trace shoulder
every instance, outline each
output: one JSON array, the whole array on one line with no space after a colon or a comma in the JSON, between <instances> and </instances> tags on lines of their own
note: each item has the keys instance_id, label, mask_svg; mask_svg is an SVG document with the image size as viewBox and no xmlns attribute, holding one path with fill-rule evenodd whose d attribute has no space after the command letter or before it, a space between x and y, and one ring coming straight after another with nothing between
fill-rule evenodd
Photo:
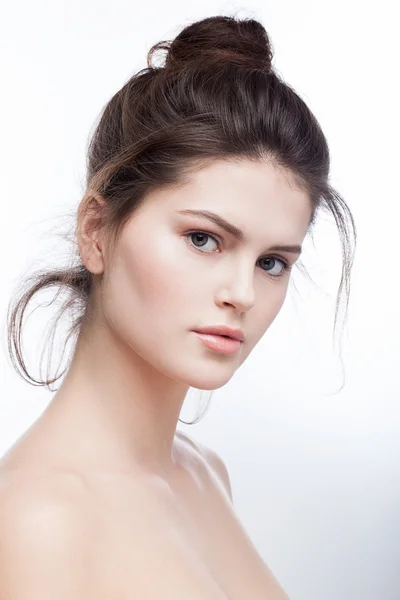
<instances>
[{"instance_id":1,"label":"shoulder","mask_svg":"<svg viewBox=\"0 0 400 600\"><path fill-rule=\"evenodd\" d=\"M195 451L199 453L209 468L216 476L222 484L229 497L231 502L233 502L232 488L228 469L224 461L218 453L213 449L187 435L179 431L179 433Z\"/></svg>"},{"instance_id":2,"label":"shoulder","mask_svg":"<svg viewBox=\"0 0 400 600\"><path fill-rule=\"evenodd\" d=\"M34 478L4 483L4 479L0 481L0 522L2 541L10 537L17 546L22 539L26 544L32 543L36 545L40 538L44 548L47 543L53 544L69 531L71 535L83 526L84 520L82 506L76 484L69 480L52 482L47 478Z\"/></svg>"},{"instance_id":3,"label":"shoulder","mask_svg":"<svg viewBox=\"0 0 400 600\"><path fill-rule=\"evenodd\" d=\"M88 527L80 503L75 501L71 486L66 494L65 486L38 484L37 488L27 482L10 485L0 481L0 565L6 565L7 569L1 570L0 585L0 597L13 598L27 596L35 599L51 597L68 598L86 588L85 574L82 570L89 537Z\"/></svg>"}]
</instances>

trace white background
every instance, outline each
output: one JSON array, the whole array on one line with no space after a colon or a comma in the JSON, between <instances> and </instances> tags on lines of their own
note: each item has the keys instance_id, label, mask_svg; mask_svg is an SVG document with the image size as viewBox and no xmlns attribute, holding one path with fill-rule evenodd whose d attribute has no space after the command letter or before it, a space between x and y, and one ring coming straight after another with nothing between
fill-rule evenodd
<instances>
[{"instance_id":1,"label":"white background","mask_svg":"<svg viewBox=\"0 0 400 600\"><path fill-rule=\"evenodd\" d=\"M259 19L270 34L275 52L274 66L313 109L328 139L332 157L331 181L348 202L355 217L359 234L348 319L342 343L343 366L332 340L335 295L340 277L340 245L334 224L325 216L315 231L315 249L307 244L302 260L317 285L313 286L298 272L281 313L248 359L224 388L214 391L208 412L198 425L178 427L218 451L229 467L236 510L260 553L293 600L399 600L400 591L399 469L400 465L399 300L399 62L397 2L283 0L235 3L205 0L198 6L174 0L141 4L119 0L24 1L2 6L0 123L1 321L0 455L6 451L43 410L51 398L51 391L27 385L13 370L7 355L5 325L7 305L18 282L36 269L64 262L70 249L57 234L71 226L74 212L83 194L86 141L102 107L136 70L145 67L146 52L155 41L172 38L189 22L219 13ZM30 370L39 377L37 342L46 332L52 307L36 310L25 327L24 345ZM190 421L196 414L197 403L185 404L181 417Z\"/></svg>"}]
</instances>

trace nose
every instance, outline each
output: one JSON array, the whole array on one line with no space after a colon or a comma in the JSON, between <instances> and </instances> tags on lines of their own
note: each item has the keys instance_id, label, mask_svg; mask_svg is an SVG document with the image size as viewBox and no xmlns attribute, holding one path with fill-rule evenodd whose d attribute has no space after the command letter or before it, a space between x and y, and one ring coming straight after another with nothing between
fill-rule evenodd
<instances>
[{"instance_id":1,"label":"nose","mask_svg":"<svg viewBox=\"0 0 400 600\"><path fill-rule=\"evenodd\" d=\"M216 297L216 302L218 306L222 307L227 304L235 307L238 312L246 312L254 306L255 302L254 275L254 270L250 274L250 269L245 270L241 273L236 269L231 278L231 281L221 286L217 292Z\"/></svg>"}]
</instances>

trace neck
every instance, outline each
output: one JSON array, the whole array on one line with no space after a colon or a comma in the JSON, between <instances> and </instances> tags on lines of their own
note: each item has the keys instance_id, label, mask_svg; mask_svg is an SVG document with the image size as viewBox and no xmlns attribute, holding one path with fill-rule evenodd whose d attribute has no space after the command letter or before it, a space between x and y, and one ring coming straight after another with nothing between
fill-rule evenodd
<instances>
[{"instance_id":1,"label":"neck","mask_svg":"<svg viewBox=\"0 0 400 600\"><path fill-rule=\"evenodd\" d=\"M106 327L91 327L79 336L70 367L59 389L45 412L45 418L52 421L58 445L67 448L81 464L89 464L92 470L125 470L139 466L150 470L167 469L174 464L174 439L180 413L189 385L170 379L125 345Z\"/></svg>"}]
</instances>

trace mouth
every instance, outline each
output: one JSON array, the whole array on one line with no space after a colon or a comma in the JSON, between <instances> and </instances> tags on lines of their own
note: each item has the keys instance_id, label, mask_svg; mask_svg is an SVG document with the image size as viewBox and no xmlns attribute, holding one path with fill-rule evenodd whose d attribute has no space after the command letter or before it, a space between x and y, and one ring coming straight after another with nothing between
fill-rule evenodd
<instances>
[{"instance_id":1,"label":"mouth","mask_svg":"<svg viewBox=\"0 0 400 600\"><path fill-rule=\"evenodd\" d=\"M220 353L227 354L233 354L237 352L241 346L242 342L239 340L233 338L233 337L222 334L211 334L200 332L194 331L203 343L205 345L209 348Z\"/></svg>"},{"instance_id":2,"label":"mouth","mask_svg":"<svg viewBox=\"0 0 400 600\"><path fill-rule=\"evenodd\" d=\"M217 336L225 338L237 340L243 342L245 338L243 330L239 328L235 328L224 325L214 325L210 326L202 327L194 331L204 334Z\"/></svg>"}]
</instances>

